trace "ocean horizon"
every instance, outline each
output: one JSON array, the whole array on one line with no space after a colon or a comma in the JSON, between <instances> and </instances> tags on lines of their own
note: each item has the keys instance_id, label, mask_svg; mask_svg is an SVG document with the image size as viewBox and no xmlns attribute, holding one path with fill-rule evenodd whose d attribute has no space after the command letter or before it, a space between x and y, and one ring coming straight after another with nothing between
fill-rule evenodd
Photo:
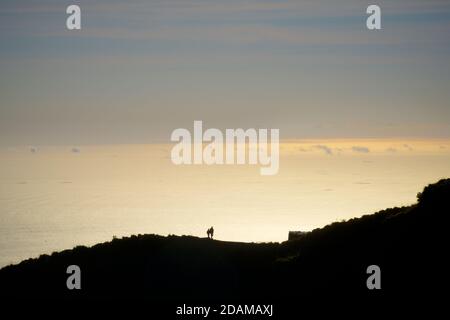
<instances>
[{"instance_id":1,"label":"ocean horizon","mask_svg":"<svg viewBox=\"0 0 450 320\"><path fill-rule=\"evenodd\" d=\"M79 245L90 245L133 234L188 235L206 237L206 230L214 225L216 239L247 242L279 242L287 240L289 230L308 231L334 222L357 217L390 207L410 205L416 201L416 195L426 185L450 175L450 140L361 140L302 140L285 141L280 144L280 172L274 176L260 176L258 165L175 166L170 160L170 144L86 146L1 147L0 188L0 267Z\"/></svg>"}]
</instances>

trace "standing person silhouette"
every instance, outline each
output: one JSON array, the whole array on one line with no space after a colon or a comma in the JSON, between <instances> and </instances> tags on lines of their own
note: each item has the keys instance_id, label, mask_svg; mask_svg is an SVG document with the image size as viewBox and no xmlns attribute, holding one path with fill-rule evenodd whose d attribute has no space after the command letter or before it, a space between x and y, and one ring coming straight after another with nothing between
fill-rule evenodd
<instances>
[{"instance_id":1,"label":"standing person silhouette","mask_svg":"<svg viewBox=\"0 0 450 320\"><path fill-rule=\"evenodd\" d=\"M213 239L214 231L214 229L211 225L211 228L209 229L211 237L211 239Z\"/></svg>"},{"instance_id":2,"label":"standing person silhouette","mask_svg":"<svg viewBox=\"0 0 450 320\"><path fill-rule=\"evenodd\" d=\"M207 229L207 233L206 231L208 239L210 238L211 229Z\"/></svg>"}]
</instances>

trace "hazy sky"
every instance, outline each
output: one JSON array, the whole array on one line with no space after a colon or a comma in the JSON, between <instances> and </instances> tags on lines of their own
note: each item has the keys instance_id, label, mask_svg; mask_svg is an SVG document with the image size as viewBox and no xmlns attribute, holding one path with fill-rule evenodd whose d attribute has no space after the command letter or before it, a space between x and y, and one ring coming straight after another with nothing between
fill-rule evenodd
<instances>
[{"instance_id":1,"label":"hazy sky","mask_svg":"<svg viewBox=\"0 0 450 320\"><path fill-rule=\"evenodd\" d=\"M173 129L181 127L191 128L194 120L203 120L206 127L232 128L241 127L280 128L281 138L450 137L450 2L446 0L401 0L393 1L327 0L286 1L188 0L132 1L104 0L98 1L2 0L0 6L0 145L142 143L168 140ZM79 3L82 11L82 31L66 31L66 6ZM365 28L366 9L369 4L378 4L382 11L382 31L370 31Z\"/></svg>"}]
</instances>

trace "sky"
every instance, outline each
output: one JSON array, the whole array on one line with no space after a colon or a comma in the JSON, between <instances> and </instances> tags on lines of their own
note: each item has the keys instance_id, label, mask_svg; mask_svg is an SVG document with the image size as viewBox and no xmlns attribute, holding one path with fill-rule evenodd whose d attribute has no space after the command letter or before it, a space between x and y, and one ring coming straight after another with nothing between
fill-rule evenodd
<instances>
[{"instance_id":1,"label":"sky","mask_svg":"<svg viewBox=\"0 0 450 320\"><path fill-rule=\"evenodd\" d=\"M281 139L404 138L450 138L450 2L445 0L362 1L358 0L254 1L221 0L107 1L3 0L0 5L0 145L67 145L169 142L171 132L177 128L192 128L194 120L202 120L205 127L230 128L279 128ZM366 29L366 7L371 4L380 5L382 14L382 30L372 31ZM66 30L66 6L77 3L81 8L82 30Z\"/></svg>"},{"instance_id":2,"label":"sky","mask_svg":"<svg viewBox=\"0 0 450 320\"><path fill-rule=\"evenodd\" d=\"M106 241L116 236L144 233L205 235L206 227L214 226L218 239L246 241L284 241L289 230L308 230L393 206L411 205L422 187L450 175L450 0L303 0L84 0L0 0L0 266L46 252ZM192 133L194 120L202 120L204 129L264 128L280 130L280 170L276 176L259 176L260 166L175 166L170 160L170 135L176 128L188 128ZM81 7L81 30L66 30L66 8L74 3ZM366 29L366 8L372 4L380 5L382 30Z\"/></svg>"}]
</instances>

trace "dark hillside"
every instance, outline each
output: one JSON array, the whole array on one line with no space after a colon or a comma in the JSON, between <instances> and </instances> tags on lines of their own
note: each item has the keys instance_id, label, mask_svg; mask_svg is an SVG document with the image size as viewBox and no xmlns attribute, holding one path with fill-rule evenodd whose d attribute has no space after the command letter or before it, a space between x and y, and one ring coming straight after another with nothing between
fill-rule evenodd
<instances>
[{"instance_id":1,"label":"dark hillside","mask_svg":"<svg viewBox=\"0 0 450 320\"><path fill-rule=\"evenodd\" d=\"M430 296L436 293L446 275L444 258L448 251L444 243L446 216L449 212L450 180L446 179L427 187L418 196L418 203L408 207L388 209L377 213L326 226L308 233L299 239L282 243L268 243L262 244L227 242L184 236L137 235L96 245L90 248L80 247L24 261L17 265L9 266L0 270L0 282L1 294L4 298L23 297L33 298L88 299L149 298L159 301L186 301L190 300L217 301L224 299L274 299L278 300L301 297L328 296L336 297L382 295L388 297ZM82 290L67 290L66 285L66 267L73 264L80 266L82 273ZM382 274L382 290L368 290L366 286L367 267L373 264L380 266Z\"/></svg>"}]
</instances>

